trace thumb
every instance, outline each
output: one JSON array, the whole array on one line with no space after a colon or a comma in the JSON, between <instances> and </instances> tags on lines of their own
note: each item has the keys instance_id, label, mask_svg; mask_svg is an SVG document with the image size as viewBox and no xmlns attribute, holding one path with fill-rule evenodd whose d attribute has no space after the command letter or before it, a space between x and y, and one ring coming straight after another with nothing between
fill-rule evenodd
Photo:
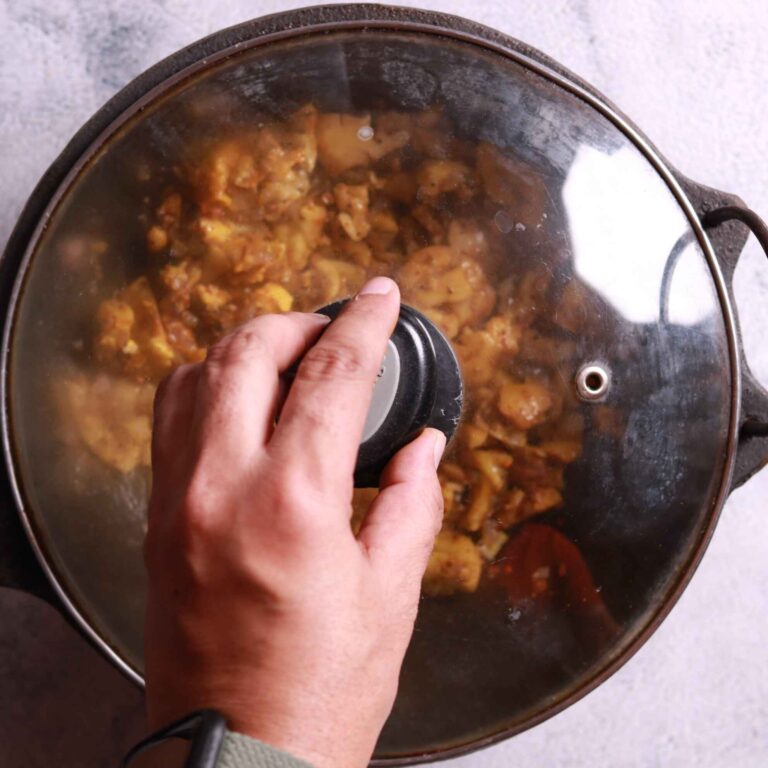
<instances>
[{"instance_id":1,"label":"thumb","mask_svg":"<svg viewBox=\"0 0 768 768\"><path fill-rule=\"evenodd\" d=\"M436 469L447 441L442 431L430 428L402 449L390 460L381 477L380 492L370 509L358 537L373 567L383 571L385 577L420 584L437 533L442 526L443 500Z\"/></svg>"}]
</instances>

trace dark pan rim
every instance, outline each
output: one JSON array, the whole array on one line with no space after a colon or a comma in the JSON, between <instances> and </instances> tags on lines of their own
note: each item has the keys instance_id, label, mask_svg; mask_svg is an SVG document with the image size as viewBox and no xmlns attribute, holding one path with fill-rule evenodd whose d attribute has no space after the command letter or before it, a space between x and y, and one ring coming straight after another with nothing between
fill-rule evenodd
<instances>
[{"instance_id":1,"label":"dark pan rim","mask_svg":"<svg viewBox=\"0 0 768 768\"><path fill-rule=\"evenodd\" d=\"M502 741L548 719L585 696L624 665L653 634L682 594L705 552L730 489L737 446L741 400L741 369L734 313L720 265L693 206L672 169L638 128L589 86L539 60L552 61L522 43L489 28L455 16L412 9L368 4L320 6L275 14L223 29L175 53L133 80L95 114L75 136L35 190L21 217L28 223L37 224L28 236L17 230L11 236L3 261L11 259L16 248L23 251L6 315L0 358L0 414L4 452L14 498L27 536L41 567L62 603L83 633L128 677L142 687L143 678L87 619L86 614L58 577L26 505L11 438L9 387L10 354L19 303L30 263L41 235L74 181L105 144L125 124L166 92L212 65L244 52L273 42L332 32L374 30L381 32L430 34L472 44L510 59L586 102L627 136L660 175L683 210L707 260L720 301L729 348L729 361L732 384L730 425L725 445L725 459L719 488L712 501L708 519L701 527L690 557L654 613L632 637L611 653L600 668L538 713L518 723L457 745L422 752L374 759L372 765L410 765L459 756Z\"/></svg>"}]
</instances>

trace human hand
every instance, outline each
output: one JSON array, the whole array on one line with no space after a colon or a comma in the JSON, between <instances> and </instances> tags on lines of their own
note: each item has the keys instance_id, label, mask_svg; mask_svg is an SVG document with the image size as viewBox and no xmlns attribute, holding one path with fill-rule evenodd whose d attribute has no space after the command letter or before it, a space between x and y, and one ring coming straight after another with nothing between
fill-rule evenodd
<instances>
[{"instance_id":1,"label":"human hand","mask_svg":"<svg viewBox=\"0 0 768 768\"><path fill-rule=\"evenodd\" d=\"M216 708L226 717L230 728L282 749L321 768L357 768L366 765L394 701L401 663L413 630L423 572L442 517L442 499L435 469L446 442L441 432L430 429L396 454L382 474L380 491L356 539L350 527L353 470L376 375L399 313L399 291L392 281L379 277L367 284L326 331L327 317L297 313L257 317L212 347L204 364L181 366L158 388L152 449L153 481L145 555L149 578L145 649L145 671L150 725L158 727L197 708ZM304 355L287 396L279 375Z\"/></svg>"}]
</instances>

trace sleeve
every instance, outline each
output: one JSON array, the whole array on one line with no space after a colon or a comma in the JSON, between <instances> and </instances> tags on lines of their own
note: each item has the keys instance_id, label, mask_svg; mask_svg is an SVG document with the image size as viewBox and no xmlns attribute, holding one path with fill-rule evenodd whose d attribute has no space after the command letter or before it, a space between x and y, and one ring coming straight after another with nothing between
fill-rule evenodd
<instances>
[{"instance_id":1,"label":"sleeve","mask_svg":"<svg viewBox=\"0 0 768 768\"><path fill-rule=\"evenodd\" d=\"M313 768L310 764L276 748L270 746L242 734L227 731L216 764L216 768Z\"/></svg>"}]
</instances>

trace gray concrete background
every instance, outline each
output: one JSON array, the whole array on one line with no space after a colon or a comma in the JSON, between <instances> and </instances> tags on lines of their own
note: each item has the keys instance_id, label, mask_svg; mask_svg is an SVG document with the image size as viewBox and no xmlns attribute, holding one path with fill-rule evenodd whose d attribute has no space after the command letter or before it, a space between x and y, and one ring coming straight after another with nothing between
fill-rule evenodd
<instances>
[{"instance_id":1,"label":"gray concrete background","mask_svg":"<svg viewBox=\"0 0 768 768\"><path fill-rule=\"evenodd\" d=\"M497 747L450 763L452 767L488 766L629 767L763 768L768 762L768 470L731 496L705 560L674 612L646 646L612 679L572 708L539 727ZM417 4L471 17L535 45L595 84L635 119L680 170L702 182L735 192L768 216L768 5L761 0L631 0L575 0L550 2L425 0ZM81 123L121 86L158 59L220 27L303 3L192 0L0 0L0 243L4 242L33 184ZM111 766L142 729L141 696L47 607L31 598L0 589L0 767L9 768L48 766ZM752 239L737 272L737 295L749 357L759 378L768 384L768 264Z\"/></svg>"}]
</instances>

